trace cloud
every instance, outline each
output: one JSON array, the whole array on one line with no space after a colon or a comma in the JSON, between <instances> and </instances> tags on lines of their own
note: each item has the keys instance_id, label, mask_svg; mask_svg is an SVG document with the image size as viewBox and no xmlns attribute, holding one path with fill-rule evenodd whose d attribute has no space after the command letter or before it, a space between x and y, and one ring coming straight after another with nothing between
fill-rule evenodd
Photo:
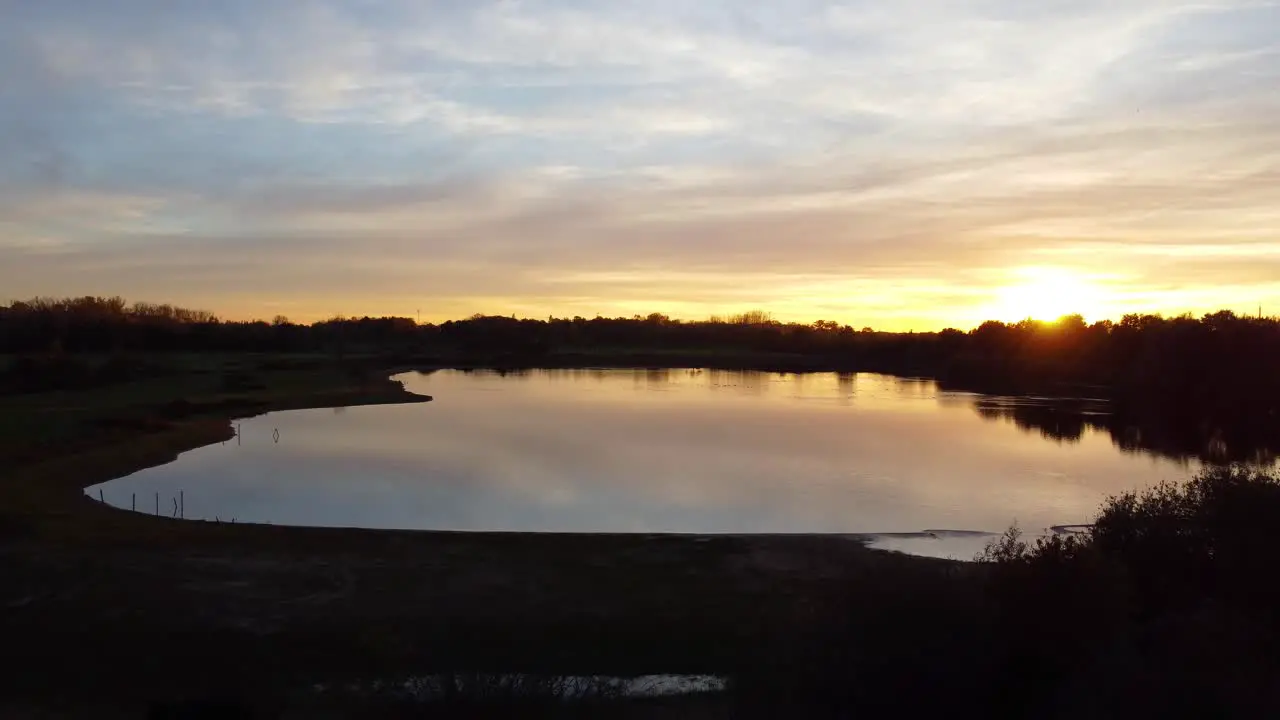
<instances>
[{"instance_id":1,"label":"cloud","mask_svg":"<svg viewBox=\"0 0 1280 720\"><path fill-rule=\"evenodd\" d=\"M1277 252L1280 85L1280 7L1248 0L1017 3L1010 0L881 3L806 1L786 8L729 3L518 1L469 3L350 0L187 2L53 0L18 5L0 29L0 157L0 283L11 295L110 292L260 314L255 308L292 306L291 315L381 311L429 299L433 316L510 309L526 313L671 310L694 316L764 305L790 317L857 317L859 324L934 326L967 321L1012 267L1052 263L1083 273L1110 272L1133 286L1115 297L1180 312L1249 296L1275 304L1280 292L1267 278Z\"/></svg>"}]
</instances>

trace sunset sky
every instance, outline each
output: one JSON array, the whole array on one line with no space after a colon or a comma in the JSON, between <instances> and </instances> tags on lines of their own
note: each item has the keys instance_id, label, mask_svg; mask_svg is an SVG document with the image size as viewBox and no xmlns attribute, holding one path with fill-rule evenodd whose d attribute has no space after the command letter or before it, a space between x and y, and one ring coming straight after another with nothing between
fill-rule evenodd
<instances>
[{"instance_id":1,"label":"sunset sky","mask_svg":"<svg viewBox=\"0 0 1280 720\"><path fill-rule=\"evenodd\" d=\"M536 317L661 312L691 319L761 308L786 321L826 319L887 329L930 329L1078 310L1091 320L1133 312L1280 311L1280 3L1257 0L974 0L820 1L430 2L423 0L0 0L0 302L38 295L114 294L210 309L226 318L389 314L440 320L484 312Z\"/></svg>"}]
</instances>

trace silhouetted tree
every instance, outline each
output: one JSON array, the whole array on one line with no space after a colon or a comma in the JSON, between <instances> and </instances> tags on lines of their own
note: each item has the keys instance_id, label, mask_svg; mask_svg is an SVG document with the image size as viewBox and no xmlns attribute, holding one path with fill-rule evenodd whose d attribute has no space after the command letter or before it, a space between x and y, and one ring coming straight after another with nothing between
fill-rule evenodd
<instances>
[{"instance_id":1,"label":"silhouetted tree","mask_svg":"<svg viewBox=\"0 0 1280 720\"><path fill-rule=\"evenodd\" d=\"M985 322L967 333L951 328L934 333L886 333L824 320L809 324L780 322L761 310L709 321L682 321L657 313L629 318L581 317L538 320L479 315L458 321L420 325L409 318L334 318L308 325L294 324L279 315L271 322L226 322L207 312L154 303L126 303L122 298L85 297L68 299L36 298L0 307L0 353L46 358L89 353L242 352L319 352L349 356L397 354L416 357L422 363L524 367L542 364L626 364L713 363L741 369L867 371L935 377L946 387L993 392L1103 397L1112 399L1112 421L1106 425L1121 446L1158 447L1199 456L1244 459L1262 449L1271 454L1280 447L1280 324L1275 318L1242 317L1225 310L1199 318L1130 314L1115 322L1087 323L1077 314L1056 321ZM1076 421L1052 416L1052 428L1029 417L1025 423L1066 439L1077 432ZM6 387L27 388L10 374Z\"/></svg>"}]
</instances>

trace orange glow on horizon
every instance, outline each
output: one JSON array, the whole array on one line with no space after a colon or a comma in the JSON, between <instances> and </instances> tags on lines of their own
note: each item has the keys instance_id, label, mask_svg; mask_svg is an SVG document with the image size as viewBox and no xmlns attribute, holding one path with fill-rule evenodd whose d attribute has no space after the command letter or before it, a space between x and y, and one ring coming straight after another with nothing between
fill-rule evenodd
<instances>
[{"instance_id":1,"label":"orange glow on horizon","mask_svg":"<svg viewBox=\"0 0 1280 720\"><path fill-rule=\"evenodd\" d=\"M1066 315L1079 314L1087 321L1095 321L1108 317L1109 292L1097 282L1081 274L1059 267L1024 267L1014 271L1014 281L997 289L995 302L983 312L986 319L1015 322L1028 318L1043 321L1054 321Z\"/></svg>"},{"instance_id":2,"label":"orange glow on horizon","mask_svg":"<svg viewBox=\"0 0 1280 720\"><path fill-rule=\"evenodd\" d=\"M850 277L793 278L763 274L752 278L747 288L722 302L692 294L685 300L682 274L656 272L645 276L646 286L640 293L621 286L611 298L601 286L583 287L581 293L552 296L464 296L416 297L412 295L251 297L185 299L163 298L181 306L209 310L228 321L271 320L277 313L304 324L336 317L402 317L436 324L480 314L535 319L585 317L627 318L658 313L677 321L692 322L762 310L778 322L808 324L819 320L889 332L931 332L950 327L965 331L991 320L1013 323L1029 318L1049 322L1077 313L1090 323L1106 320L1119 321L1126 313L1199 316L1226 308L1244 316L1257 314L1259 299L1270 312L1280 284L1265 288L1225 288L1211 285L1149 287L1133 276L1062 265L1027 265L996 271L963 283L943 280L871 281Z\"/></svg>"}]
</instances>

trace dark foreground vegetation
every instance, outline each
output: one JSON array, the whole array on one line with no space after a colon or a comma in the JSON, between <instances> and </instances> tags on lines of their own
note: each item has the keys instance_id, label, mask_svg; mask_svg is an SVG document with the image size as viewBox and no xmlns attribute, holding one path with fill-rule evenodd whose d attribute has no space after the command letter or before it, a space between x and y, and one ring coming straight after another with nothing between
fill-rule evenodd
<instances>
[{"instance_id":1,"label":"dark foreground vegetation","mask_svg":"<svg viewBox=\"0 0 1280 720\"><path fill-rule=\"evenodd\" d=\"M1090 533L1055 535L1028 544L1014 528L989 546L975 567L912 577L908 584L850 587L847 595L819 612L809 634L779 644L775 661L742 674L735 686L739 701L766 714L804 705L814 717L955 716L961 717L1138 718L1270 717L1280 713L1280 584L1273 573L1280 546L1280 475L1236 466L1208 469L1184 486L1164 485L1107 501Z\"/></svg>"}]
</instances>

